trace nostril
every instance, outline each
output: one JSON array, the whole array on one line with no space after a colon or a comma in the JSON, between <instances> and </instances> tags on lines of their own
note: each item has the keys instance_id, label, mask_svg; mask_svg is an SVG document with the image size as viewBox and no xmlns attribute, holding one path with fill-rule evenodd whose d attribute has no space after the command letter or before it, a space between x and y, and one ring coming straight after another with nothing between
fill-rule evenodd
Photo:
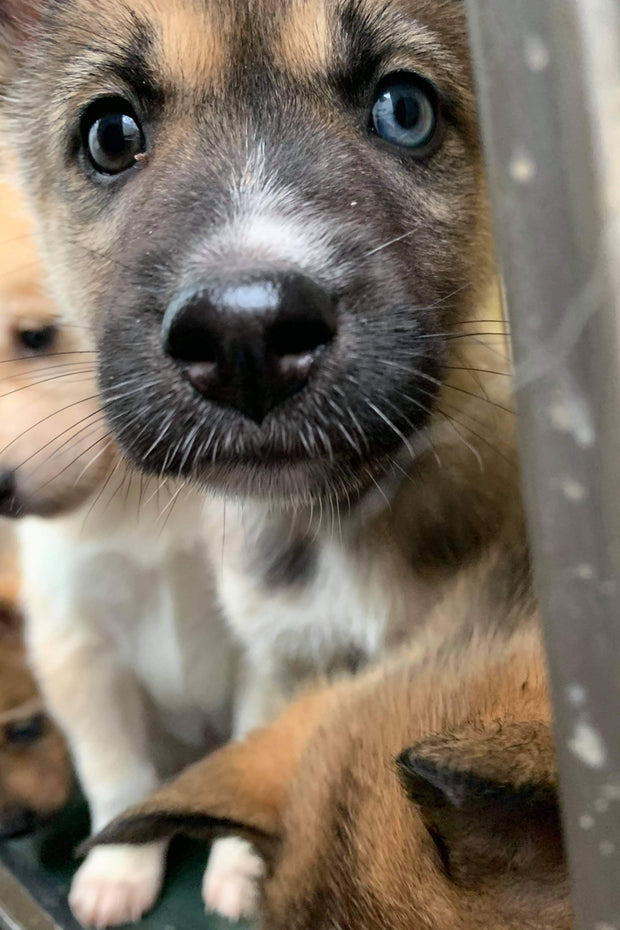
<instances>
[{"instance_id":1,"label":"nostril","mask_svg":"<svg viewBox=\"0 0 620 930\"><path fill-rule=\"evenodd\" d=\"M172 302L167 310L162 323L161 340L165 352L177 362L218 364L219 345L218 323L216 309L210 300L207 292L201 288L181 292Z\"/></svg>"},{"instance_id":2,"label":"nostril","mask_svg":"<svg viewBox=\"0 0 620 930\"><path fill-rule=\"evenodd\" d=\"M268 331L266 339L268 353L279 358L283 358L287 356L299 356L314 353L318 349L328 344L333 338L335 334L334 328L325 320L297 320L291 319L273 323Z\"/></svg>"},{"instance_id":3,"label":"nostril","mask_svg":"<svg viewBox=\"0 0 620 930\"><path fill-rule=\"evenodd\" d=\"M183 317L175 326L171 327L167 337L166 350L171 357L179 361L190 363L200 362L213 364L217 363L218 347L217 340L213 334L201 323L188 317Z\"/></svg>"}]
</instances>

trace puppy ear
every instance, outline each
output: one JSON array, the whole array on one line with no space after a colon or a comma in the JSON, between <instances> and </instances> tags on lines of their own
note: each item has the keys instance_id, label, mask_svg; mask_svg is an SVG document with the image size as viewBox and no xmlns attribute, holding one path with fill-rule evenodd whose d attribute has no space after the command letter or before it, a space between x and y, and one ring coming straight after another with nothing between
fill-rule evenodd
<instances>
[{"instance_id":1,"label":"puppy ear","mask_svg":"<svg viewBox=\"0 0 620 930\"><path fill-rule=\"evenodd\" d=\"M323 696L321 691L298 702L272 726L256 732L242 742L230 744L190 768L168 786L143 803L131 809L112 823L84 847L85 851L94 845L123 843L142 844L179 834L211 839L222 835L235 834L250 840L262 856L269 862L275 853L280 839L280 814L300 757L321 715Z\"/></svg>"},{"instance_id":2,"label":"puppy ear","mask_svg":"<svg viewBox=\"0 0 620 930\"><path fill-rule=\"evenodd\" d=\"M419 808L421 815L436 843L448 872L457 881L466 883L509 875L537 881L563 868L564 859L557 791L552 733L548 724L505 722L471 727L450 735L430 738L405 751L397 762L402 783L410 798Z\"/></svg>"}]
</instances>

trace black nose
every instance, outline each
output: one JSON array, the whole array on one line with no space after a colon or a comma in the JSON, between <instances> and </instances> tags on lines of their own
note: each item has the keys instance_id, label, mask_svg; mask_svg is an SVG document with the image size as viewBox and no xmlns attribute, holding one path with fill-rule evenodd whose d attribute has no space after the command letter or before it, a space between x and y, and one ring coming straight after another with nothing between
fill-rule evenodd
<instances>
[{"instance_id":1,"label":"black nose","mask_svg":"<svg viewBox=\"0 0 620 930\"><path fill-rule=\"evenodd\" d=\"M259 424L282 400L304 388L323 350L336 334L336 301L332 296L310 279L300 274L265 278L249 278L211 282L181 294L172 302L165 316L162 329L163 346L169 355L185 366L189 380L200 393L218 405L234 408Z\"/></svg>"},{"instance_id":2,"label":"black nose","mask_svg":"<svg viewBox=\"0 0 620 930\"><path fill-rule=\"evenodd\" d=\"M0 516L9 517L17 516L19 511L19 505L17 497L17 489L15 475L12 471L7 470L5 471L0 471Z\"/></svg>"},{"instance_id":3,"label":"black nose","mask_svg":"<svg viewBox=\"0 0 620 930\"><path fill-rule=\"evenodd\" d=\"M30 832L37 826L37 816L32 810L26 807L12 806L8 809L4 810L0 809L0 837L7 838L17 837Z\"/></svg>"}]
</instances>

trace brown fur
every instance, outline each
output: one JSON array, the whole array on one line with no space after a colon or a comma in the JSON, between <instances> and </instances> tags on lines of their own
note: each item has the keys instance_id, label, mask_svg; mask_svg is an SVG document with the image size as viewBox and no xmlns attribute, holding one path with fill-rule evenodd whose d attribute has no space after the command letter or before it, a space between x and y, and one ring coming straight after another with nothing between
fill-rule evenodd
<instances>
[{"instance_id":1,"label":"brown fur","mask_svg":"<svg viewBox=\"0 0 620 930\"><path fill-rule=\"evenodd\" d=\"M327 69L331 54L331 39L329 18L324 4L314 2L314 0L302 0L295 7L290 9L282 18L276 59L282 67L294 74L306 78Z\"/></svg>"},{"instance_id":2,"label":"brown fur","mask_svg":"<svg viewBox=\"0 0 620 930\"><path fill-rule=\"evenodd\" d=\"M25 649L21 636L21 622L16 604L17 584L15 579L10 583L6 582L0 585L0 834L10 834L34 827L40 821L59 811L66 803L72 788L73 780L70 759L63 737L44 711L39 692L27 664ZM12 727L35 723L40 730L40 735L30 741L15 741Z\"/></svg>"},{"instance_id":3,"label":"brown fur","mask_svg":"<svg viewBox=\"0 0 620 930\"><path fill-rule=\"evenodd\" d=\"M226 29L214 10L200 0L192 0L182 6L170 4L167 0L138 0L131 6L136 15L156 26L157 55L165 64L166 80L179 89L185 88L194 91L197 85L207 86L216 81L226 68L227 54Z\"/></svg>"},{"instance_id":4,"label":"brown fur","mask_svg":"<svg viewBox=\"0 0 620 930\"><path fill-rule=\"evenodd\" d=\"M263 893L264 926L274 930L531 930L568 930L572 923L556 798L556 778L545 667L536 633L522 632L508 641L474 632L465 648L461 637L436 638L356 680L348 678L299 700L276 724L216 753L107 830L103 842L139 841L183 831L204 836L234 832L250 838L267 860L268 874ZM462 610L462 601L455 590L451 609Z\"/></svg>"}]
</instances>

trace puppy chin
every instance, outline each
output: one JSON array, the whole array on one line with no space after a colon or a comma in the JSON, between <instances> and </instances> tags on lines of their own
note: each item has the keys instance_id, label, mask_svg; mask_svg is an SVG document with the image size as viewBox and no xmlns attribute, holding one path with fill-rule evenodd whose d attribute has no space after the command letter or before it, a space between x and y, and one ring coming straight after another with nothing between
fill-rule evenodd
<instances>
[{"instance_id":1,"label":"puppy chin","mask_svg":"<svg viewBox=\"0 0 620 930\"><path fill-rule=\"evenodd\" d=\"M241 499L267 502L270 506L283 510L294 510L300 507L320 505L324 502L345 500L359 493L361 481L345 467L345 463L316 461L309 461L304 463L265 465L260 463L238 467L207 467L200 474L198 482L201 486L216 493Z\"/></svg>"},{"instance_id":2,"label":"puppy chin","mask_svg":"<svg viewBox=\"0 0 620 930\"><path fill-rule=\"evenodd\" d=\"M118 415L115 419L119 430L117 440L126 459L132 462L140 472L160 479L169 478L196 486L209 495L262 503L282 511L293 511L306 507L310 508L355 503L396 469L401 476L405 473L405 465L415 456L426 449L426 443L413 437L405 446L400 442L375 442L372 456L367 444L362 455L338 444L338 436L331 444L330 453L317 448L314 454L310 453L292 436L280 445L269 442L245 441L232 424L219 428L215 443L201 455L189 457L183 450L184 437L175 433L167 444L152 442L152 436L157 437L157 427L147 433L143 426L136 429L123 428L124 418ZM226 442L226 436L235 436L235 442ZM184 417L180 414L174 418L181 423ZM176 454L170 455L170 448L177 450Z\"/></svg>"},{"instance_id":3,"label":"puppy chin","mask_svg":"<svg viewBox=\"0 0 620 930\"><path fill-rule=\"evenodd\" d=\"M216 464L205 462L185 475L173 466L162 469L162 463L152 459L145 459L132 454L132 449L124 448L125 454L132 459L142 472L161 478L168 477L180 480L186 480L209 495L240 500L261 502L279 510L287 511L305 507L320 506L323 502L349 499L359 494L363 484L363 475L347 469L346 464L319 460L300 462L282 462L271 464L259 461L242 464Z\"/></svg>"}]
</instances>

